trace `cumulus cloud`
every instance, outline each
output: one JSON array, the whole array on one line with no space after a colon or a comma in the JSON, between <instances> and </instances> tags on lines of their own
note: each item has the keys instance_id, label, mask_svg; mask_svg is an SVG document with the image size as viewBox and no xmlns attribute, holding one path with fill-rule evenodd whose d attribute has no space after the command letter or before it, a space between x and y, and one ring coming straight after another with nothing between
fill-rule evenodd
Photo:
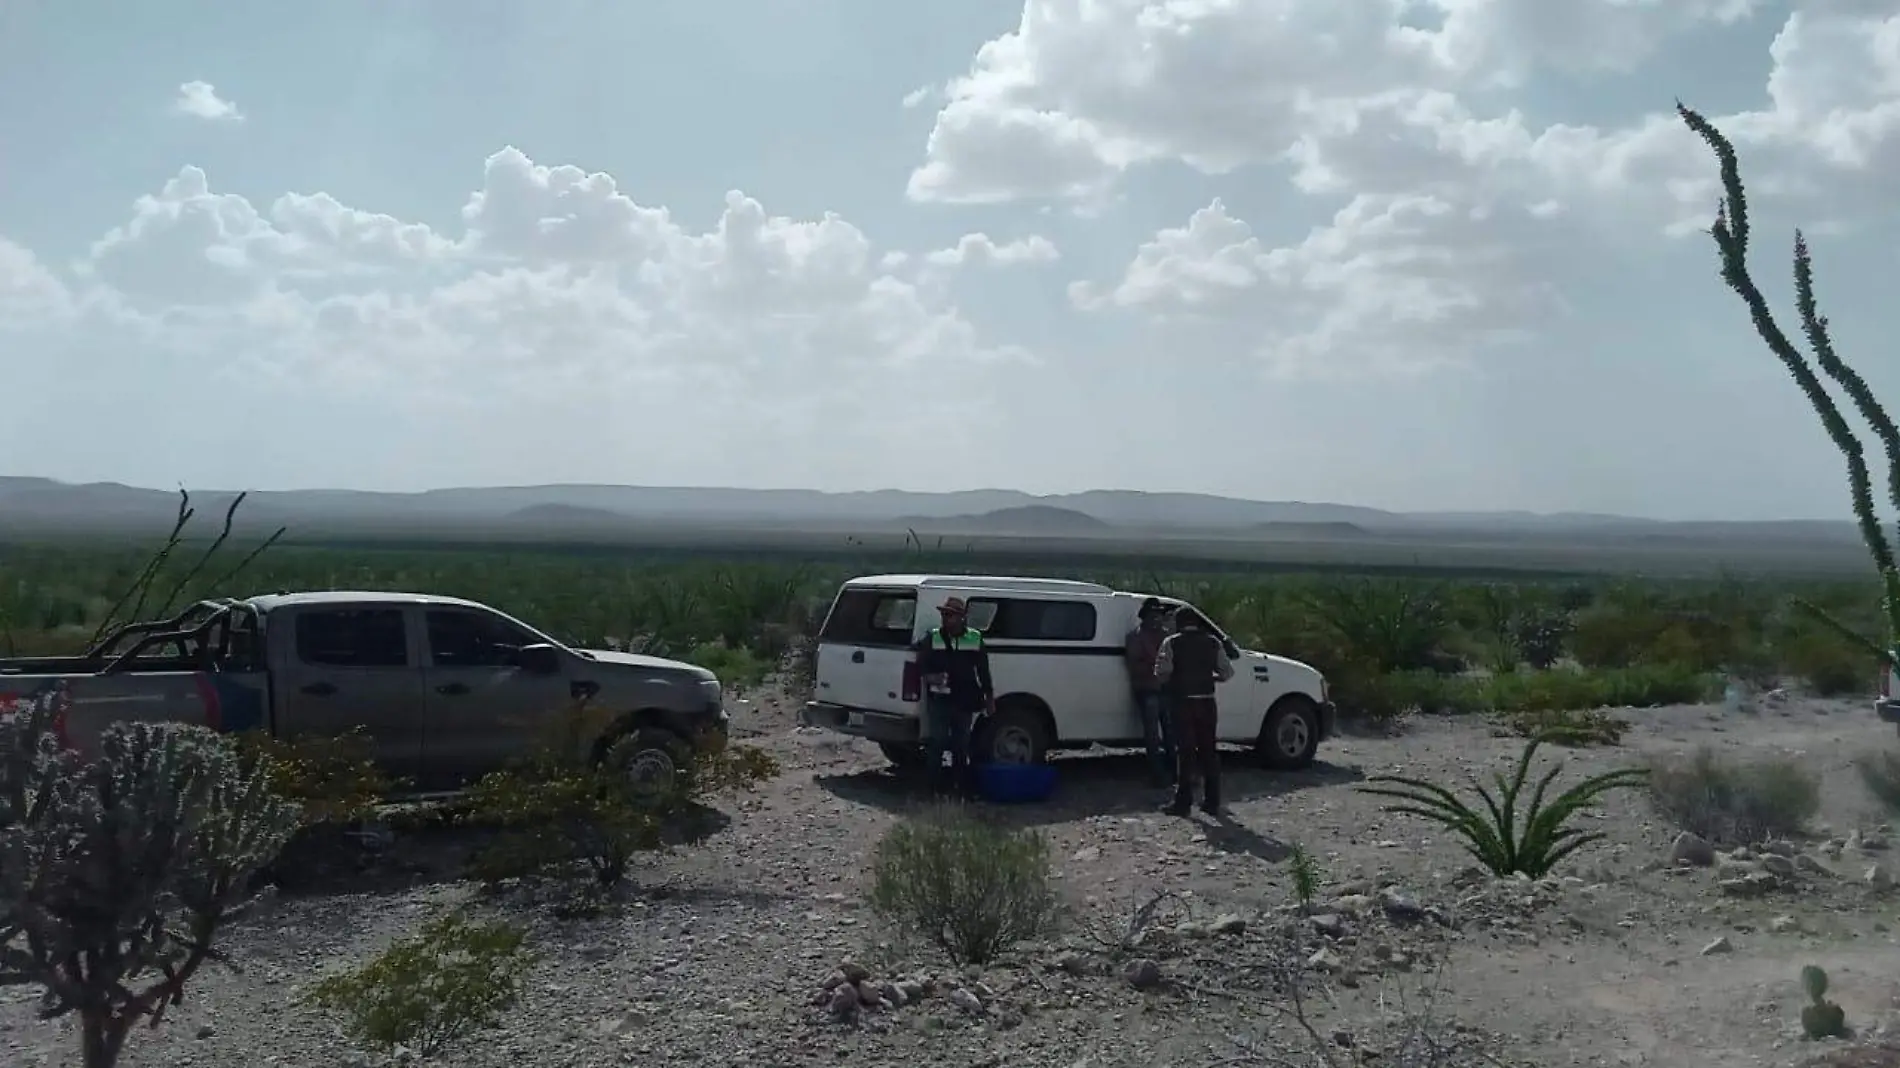
<instances>
[{"instance_id":1,"label":"cumulus cloud","mask_svg":"<svg viewBox=\"0 0 1900 1068\"><path fill-rule=\"evenodd\" d=\"M199 80L193 80L181 84L173 104L173 111L178 114L208 121L225 122L240 122L245 118L235 103L220 96L213 84Z\"/></svg>"},{"instance_id":2,"label":"cumulus cloud","mask_svg":"<svg viewBox=\"0 0 1900 1068\"><path fill-rule=\"evenodd\" d=\"M1079 308L1140 313L1154 321L1221 318L1226 340L1285 364L1426 365L1522 337L1557 308L1551 289L1583 249L1624 253L1637 240L1705 228L1716 196L1708 153L1663 105L1615 124L1537 123L1519 107L1518 87L1544 71L1584 77L1627 70L1706 27L1772 17L1780 26L1766 59L1766 107L1714 116L1746 152L1761 196L1798 199L1811 224L1843 226L1883 211L1900 167L1900 13L1889 0L1574 0L1386 0L1345 5L1317 0L1224 0L1162 4L1136 0L1026 0L1019 26L981 47L967 74L951 83L908 189L913 199L967 203L1056 198L1096 203L1132 169L1171 160L1215 177L1245 166L1274 167L1294 196L1334 218L1309 234L1256 235L1218 201L1143 245L1118 279L1085 280L1071 289Z\"/></svg>"},{"instance_id":3,"label":"cumulus cloud","mask_svg":"<svg viewBox=\"0 0 1900 1068\"><path fill-rule=\"evenodd\" d=\"M133 205L129 218L94 242L69 283L111 308L156 351L176 353L234 383L386 402L401 398L415 420L485 418L521 425L562 425L590 440L690 443L696 437L754 450L769 467L778 436L824 434L876 457L909 442L920 425L983 425L984 367L1023 366L1028 351L984 338L945 295L893 273L905 260L835 213L804 219L776 215L744 192L728 192L716 222L703 232L681 226L666 208L640 204L609 175L535 161L511 147L487 159L456 234L348 205L324 193L286 194L263 206L215 187L205 170L190 166ZM47 321L75 299L63 284L19 247L0 242L0 319ZM996 245L978 235L959 247L972 256L1010 263L1054 254L1041 238ZM852 417L865 394L915 396L904 420L865 423ZM936 381L947 361L969 370L951 383ZM796 471L776 468L776 479L797 481Z\"/></svg>"},{"instance_id":4,"label":"cumulus cloud","mask_svg":"<svg viewBox=\"0 0 1900 1068\"><path fill-rule=\"evenodd\" d=\"M1037 234L1000 243L984 233L970 233L960 238L956 245L928 253L924 259L933 266L954 267L991 265L1002 267L1027 264L1043 264L1057 261L1061 255L1053 242Z\"/></svg>"}]
</instances>

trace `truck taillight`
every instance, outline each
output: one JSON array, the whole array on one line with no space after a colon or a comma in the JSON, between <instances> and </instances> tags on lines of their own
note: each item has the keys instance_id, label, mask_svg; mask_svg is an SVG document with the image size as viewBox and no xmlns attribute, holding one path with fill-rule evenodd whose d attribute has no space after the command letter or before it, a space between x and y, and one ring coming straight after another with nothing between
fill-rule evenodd
<instances>
[{"instance_id":1,"label":"truck taillight","mask_svg":"<svg viewBox=\"0 0 1900 1068\"><path fill-rule=\"evenodd\" d=\"M920 666L914 658L906 661L903 668L901 686L901 699L906 702L915 702L922 699L922 683Z\"/></svg>"}]
</instances>

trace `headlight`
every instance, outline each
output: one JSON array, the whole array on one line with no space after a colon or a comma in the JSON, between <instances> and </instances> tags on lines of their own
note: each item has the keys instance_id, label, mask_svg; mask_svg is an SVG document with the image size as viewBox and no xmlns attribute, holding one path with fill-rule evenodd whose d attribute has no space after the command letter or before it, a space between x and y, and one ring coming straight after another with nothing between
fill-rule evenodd
<instances>
[{"instance_id":1,"label":"headlight","mask_svg":"<svg viewBox=\"0 0 1900 1068\"><path fill-rule=\"evenodd\" d=\"M711 704L722 704L722 690L720 682L716 679L701 680L698 685L702 696Z\"/></svg>"}]
</instances>

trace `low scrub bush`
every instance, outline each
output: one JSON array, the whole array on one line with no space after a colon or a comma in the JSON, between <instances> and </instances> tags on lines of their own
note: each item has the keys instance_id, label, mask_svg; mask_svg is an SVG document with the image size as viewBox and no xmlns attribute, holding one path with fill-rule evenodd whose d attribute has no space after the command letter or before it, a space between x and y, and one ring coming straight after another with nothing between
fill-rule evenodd
<instances>
[{"instance_id":1,"label":"low scrub bush","mask_svg":"<svg viewBox=\"0 0 1900 1068\"><path fill-rule=\"evenodd\" d=\"M172 724L122 723L108 728L93 759L86 762L60 745L54 735L60 696L10 705L0 716L0 984L38 985L42 1018L76 1015L84 1068L106 1068L117 1063L133 1027L160 1018L206 961L220 959L214 945L225 922L242 906L253 877L275 857L298 824L299 807L274 795L266 776L240 759L228 740L202 728Z\"/></svg>"},{"instance_id":2,"label":"low scrub bush","mask_svg":"<svg viewBox=\"0 0 1900 1068\"><path fill-rule=\"evenodd\" d=\"M1509 714L1504 717L1505 724L1513 733L1528 739L1537 739L1556 745L1570 747L1620 744L1623 735L1630 725L1628 721L1599 709L1580 710L1529 710Z\"/></svg>"},{"instance_id":3,"label":"low scrub bush","mask_svg":"<svg viewBox=\"0 0 1900 1068\"><path fill-rule=\"evenodd\" d=\"M723 746L700 750L673 788L656 792L624 772L631 750L643 743L637 736L627 736L610 746L600 759L578 755L579 747L567 742L550 743L519 768L488 774L469 791L462 809L466 822L500 829L499 837L474 857L471 874L487 884L587 872L596 887L608 891L620 885L635 857L664 847L667 826L708 794L749 788L778 774L778 764L764 751L749 746Z\"/></svg>"},{"instance_id":4,"label":"low scrub bush","mask_svg":"<svg viewBox=\"0 0 1900 1068\"><path fill-rule=\"evenodd\" d=\"M1525 797L1532 762L1540 742L1533 738L1524 748L1511 774L1496 774L1492 789L1473 780L1478 805L1466 801L1439 784L1400 776L1374 776L1358 790L1394 801L1384 810L1431 820L1458 835L1467 851L1488 870L1498 876L1520 874L1539 879L1581 848L1605 837L1604 832L1586 831L1570 825L1578 815L1596 808L1605 793L1640 784L1647 772L1639 768L1620 769L1584 779L1547 801L1549 791L1563 765L1552 766Z\"/></svg>"},{"instance_id":5,"label":"low scrub bush","mask_svg":"<svg viewBox=\"0 0 1900 1068\"><path fill-rule=\"evenodd\" d=\"M956 805L944 805L906 819L887 831L877 846L869 900L873 909L888 920L929 939L959 963L981 964L992 960L1018 942L1043 935L1059 921L1060 901L1052 884L1048 844L1036 830L1012 830L985 823Z\"/></svg>"},{"instance_id":6,"label":"low scrub bush","mask_svg":"<svg viewBox=\"0 0 1900 1068\"><path fill-rule=\"evenodd\" d=\"M718 641L694 646L684 658L688 662L713 672L727 690L746 690L762 685L777 666L773 660L745 646L729 646Z\"/></svg>"},{"instance_id":7,"label":"low scrub bush","mask_svg":"<svg viewBox=\"0 0 1900 1068\"><path fill-rule=\"evenodd\" d=\"M372 741L360 729L335 736L319 736L282 740L263 732L247 732L234 736L238 751L249 766L260 767L275 794L298 807L302 827L344 827L369 819L398 784L376 766Z\"/></svg>"},{"instance_id":8,"label":"low scrub bush","mask_svg":"<svg viewBox=\"0 0 1900 1068\"><path fill-rule=\"evenodd\" d=\"M1876 687L1879 663L1862 649L1829 632L1809 630L1790 635L1776 646L1777 657L1785 671L1801 681L1814 694L1824 697L1848 696L1871 693Z\"/></svg>"},{"instance_id":9,"label":"low scrub bush","mask_svg":"<svg viewBox=\"0 0 1900 1068\"><path fill-rule=\"evenodd\" d=\"M1856 760L1856 768L1866 789L1892 814L1900 815L1900 753L1889 751L1864 755Z\"/></svg>"},{"instance_id":10,"label":"low scrub bush","mask_svg":"<svg viewBox=\"0 0 1900 1068\"><path fill-rule=\"evenodd\" d=\"M1546 713L1620 707L1650 707L1712 700L1717 686L1713 677L1680 666L1645 665L1623 669L1522 671L1481 677L1438 675L1429 671L1394 672L1382 675L1362 675L1333 680L1333 697L1343 713L1385 722L1409 712L1429 715Z\"/></svg>"},{"instance_id":11,"label":"low scrub bush","mask_svg":"<svg viewBox=\"0 0 1900 1068\"><path fill-rule=\"evenodd\" d=\"M1659 757L1650 762L1648 785L1650 801L1657 813L1675 826L1719 845L1748 845L1802 831L1820 808L1820 778L1789 757L1766 757L1738 760L1720 757L1706 747L1687 757Z\"/></svg>"},{"instance_id":12,"label":"low scrub bush","mask_svg":"<svg viewBox=\"0 0 1900 1068\"><path fill-rule=\"evenodd\" d=\"M526 932L522 927L500 922L477 923L455 912L433 919L413 936L397 942L360 968L320 980L303 996L306 1002L340 1014L345 1032L354 1039L392 1053L399 1045L424 1058L432 1057L475 1031L494 1026L500 1015L515 1004L526 973L536 960L525 944Z\"/></svg>"}]
</instances>

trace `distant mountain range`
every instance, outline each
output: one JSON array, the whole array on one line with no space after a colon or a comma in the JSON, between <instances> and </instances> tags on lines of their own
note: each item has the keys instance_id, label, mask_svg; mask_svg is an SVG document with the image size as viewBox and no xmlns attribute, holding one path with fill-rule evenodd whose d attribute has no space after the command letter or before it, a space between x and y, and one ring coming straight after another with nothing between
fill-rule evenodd
<instances>
[{"instance_id":1,"label":"distant mountain range","mask_svg":"<svg viewBox=\"0 0 1900 1068\"><path fill-rule=\"evenodd\" d=\"M1738 538L1787 543L1852 544L1857 532L1848 521L1674 522L1590 513L1468 512L1396 512L1342 504L1250 500L1202 494L1103 490L1041 496L996 489L936 493L894 490L849 492L588 485L453 488L411 493L328 490L251 492L240 515L246 529L284 524L305 533L474 526L503 529L572 528L593 532L653 526L750 526L814 530L930 528L927 533L996 533L1115 536L1143 533L1196 532L1238 537L1303 538L1475 535L1574 537L1676 541ZM177 507L177 492L107 483L71 484L43 478L0 476L0 529L80 530L164 527ZM193 491L199 529L221 517L234 492Z\"/></svg>"}]
</instances>

